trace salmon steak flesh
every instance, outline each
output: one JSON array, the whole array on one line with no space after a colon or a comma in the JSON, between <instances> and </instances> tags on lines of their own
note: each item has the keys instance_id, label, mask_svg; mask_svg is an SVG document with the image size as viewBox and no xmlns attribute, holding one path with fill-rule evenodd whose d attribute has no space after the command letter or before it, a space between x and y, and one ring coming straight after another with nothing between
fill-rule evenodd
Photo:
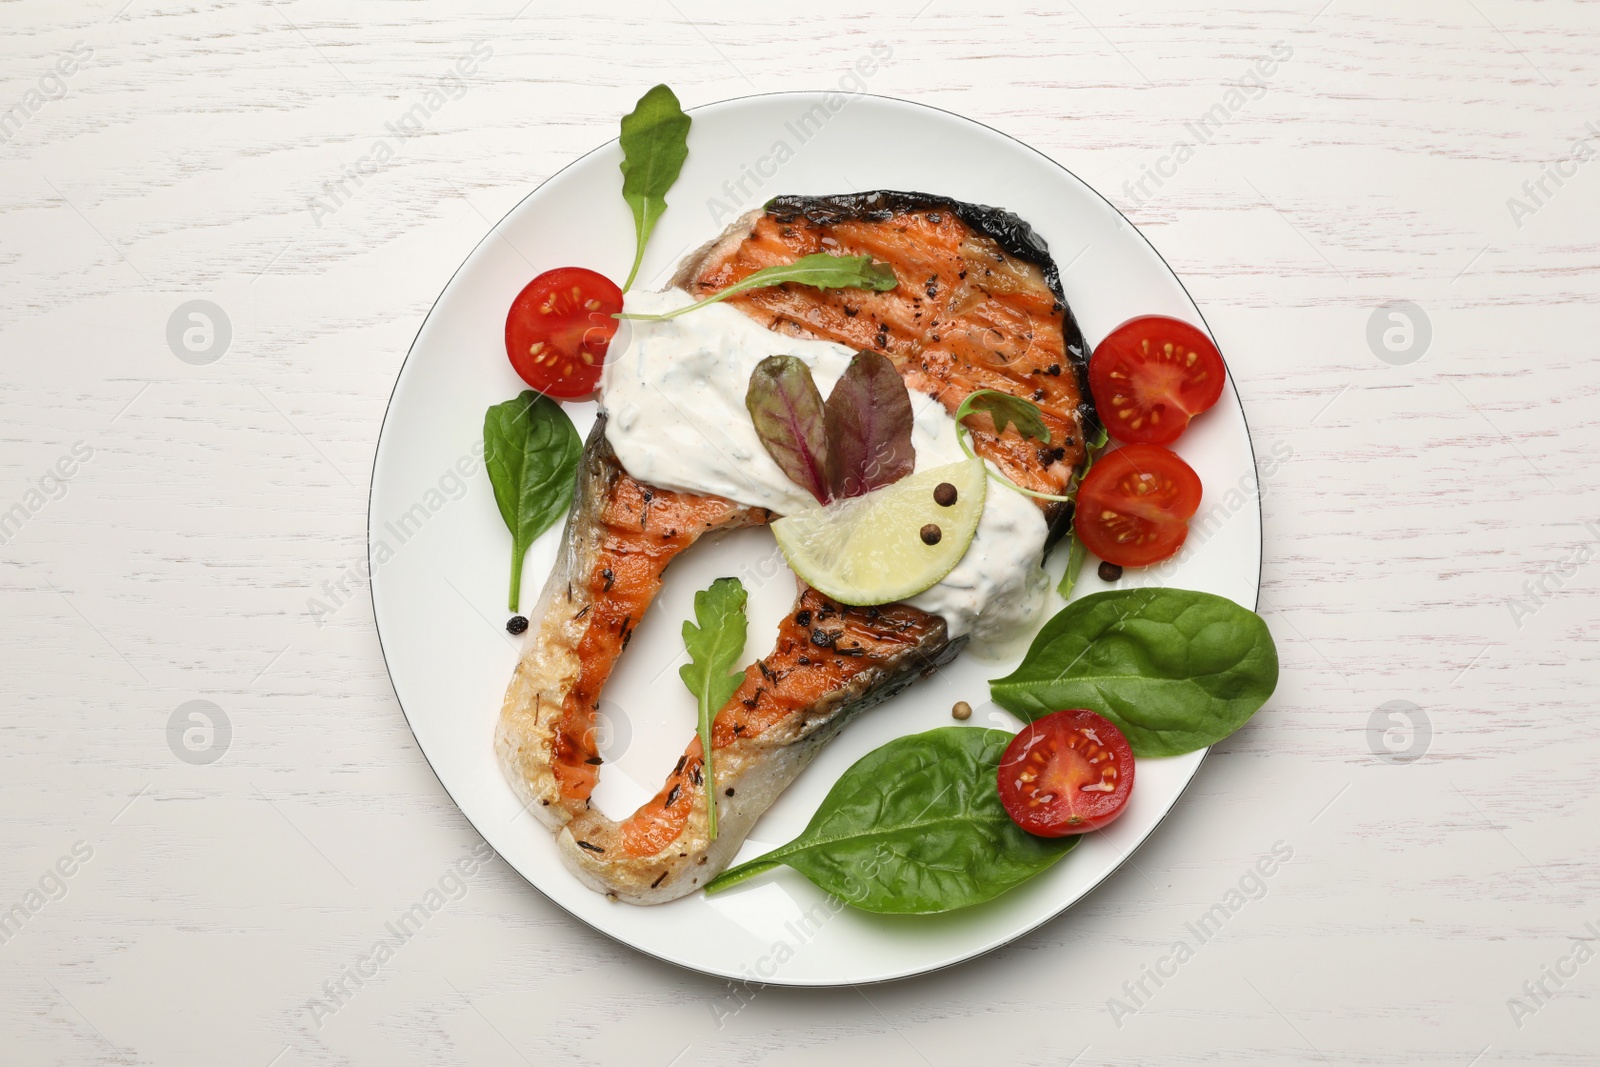
<instances>
[{"instance_id":1,"label":"salmon steak flesh","mask_svg":"<svg viewBox=\"0 0 1600 1067\"><path fill-rule=\"evenodd\" d=\"M536 621L505 698L494 742L503 773L526 808L554 832L564 863L586 886L631 904L663 903L693 892L727 867L759 817L851 718L955 658L966 639L951 637L944 619L905 604L853 608L832 601L802 583L770 653L755 662L713 723L714 796L707 796L701 741L693 735L656 795L621 822L608 818L590 803L603 764L597 745L597 713L602 689L658 592L670 562L706 534L767 524L773 514L724 499L652 487L629 476L608 444L602 413L586 441L557 562L532 615ZM1065 494L1082 465L1097 423L1086 385L1087 350L1044 241L1010 212L919 193L879 192L819 197L781 197L744 216L682 263L671 284L700 300L762 269L815 253L869 256L893 269L898 285L888 292L783 285L740 292L726 301L772 331L885 354L911 390L937 399L951 414L973 390L992 389L1033 402L1051 433L1050 445L972 419L972 447L1015 484L1041 493ZM1038 500L1054 537L1070 523L1070 505ZM708 803L717 803L717 837L708 833Z\"/></svg>"}]
</instances>

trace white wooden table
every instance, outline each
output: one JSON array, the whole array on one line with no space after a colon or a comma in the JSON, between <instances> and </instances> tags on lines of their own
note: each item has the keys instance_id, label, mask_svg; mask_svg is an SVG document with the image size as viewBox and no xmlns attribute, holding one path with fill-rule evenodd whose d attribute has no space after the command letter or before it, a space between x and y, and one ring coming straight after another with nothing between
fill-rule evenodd
<instances>
[{"instance_id":1,"label":"white wooden table","mask_svg":"<svg viewBox=\"0 0 1600 1067\"><path fill-rule=\"evenodd\" d=\"M793 6L619 3L594 16L542 1L196 4L22 0L0 9L0 308L0 523L3 868L0 923L0 1060L8 1064L706 1064L1588 1064L1600 1059L1600 899L1596 634L1600 504L1594 476L1599 392L1600 7L1582 2L1115 4L1094 0L989 14L946 0ZM1144 229L1189 286L1226 351L1266 457L1264 607L1285 659L1279 694L1248 728L1216 749L1179 809L1124 869L1078 907L1010 948L947 972L877 988L747 994L642 957L574 923L491 857L427 770L391 693L360 576L370 460L393 377L430 302L491 221L575 155L605 140L641 90L664 79L691 105L758 91L829 87L879 40L894 52L867 88L956 110L1028 141L1096 185ZM344 977L430 889L444 904L372 976ZM1214 903L1243 901L1181 964L1172 948ZM1256 891L1247 870L1278 842L1294 856ZM414 133L399 121L440 88ZM187 315L202 300L227 339Z\"/></svg>"}]
</instances>

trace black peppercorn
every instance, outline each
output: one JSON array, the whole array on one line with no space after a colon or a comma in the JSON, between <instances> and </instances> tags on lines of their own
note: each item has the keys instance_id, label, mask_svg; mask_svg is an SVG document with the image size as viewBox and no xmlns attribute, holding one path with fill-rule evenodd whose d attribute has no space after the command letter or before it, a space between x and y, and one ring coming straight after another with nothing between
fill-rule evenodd
<instances>
[{"instance_id":1,"label":"black peppercorn","mask_svg":"<svg viewBox=\"0 0 1600 1067\"><path fill-rule=\"evenodd\" d=\"M938 525L930 523L925 525L921 528L920 535L923 543L930 546L938 544L942 538L942 531Z\"/></svg>"},{"instance_id":2,"label":"black peppercorn","mask_svg":"<svg viewBox=\"0 0 1600 1067\"><path fill-rule=\"evenodd\" d=\"M515 615L507 622L506 627L507 631L513 635L520 635L527 631L529 627L529 622L527 618L521 615Z\"/></svg>"}]
</instances>

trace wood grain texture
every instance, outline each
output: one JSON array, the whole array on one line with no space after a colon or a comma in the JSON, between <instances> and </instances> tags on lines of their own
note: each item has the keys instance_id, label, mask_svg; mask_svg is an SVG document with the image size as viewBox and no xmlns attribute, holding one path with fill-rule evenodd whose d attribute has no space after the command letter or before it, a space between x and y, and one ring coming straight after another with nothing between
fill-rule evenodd
<instances>
[{"instance_id":1,"label":"wood grain texture","mask_svg":"<svg viewBox=\"0 0 1600 1067\"><path fill-rule=\"evenodd\" d=\"M1584 162L1519 219L1507 203L1584 143L1600 152L1600 8L1591 2L1374 3L965 5L907 0L880 12L832 2L787 8L626 1L595 14L541 2L65 3L22 0L0 7L0 108L40 100L0 148L0 511L24 502L27 520L0 545L2 909L45 882L51 898L0 946L0 1059L17 1064L858 1064L1037 1064L1594 1063L1600 962L1544 978L1600 927L1599 718L1593 714L1599 564L1562 565L1598 545L1600 163ZM969 114L1035 146L1101 189L1152 239L1193 293L1230 360L1261 454L1286 454L1266 484L1263 610L1281 642L1284 682L1268 709L1209 758L1181 806L1126 867L1077 907L1016 945L954 970L879 988L748 992L647 960L576 924L493 860L329 1018L306 1007L479 842L420 758L389 687L363 587L340 576L363 557L367 477L391 382L427 307L487 227L542 179L606 138L645 86L665 79L689 106L753 92L829 87L876 40L895 51L869 88ZM492 50L474 78L330 213L310 209L476 41ZM1158 987L1145 972L1279 840L1294 851L1264 890ZM215 301L233 324L229 351L208 366L180 362L165 341L169 315L190 299ZM233 732L223 759L195 766L168 748L168 718L195 698L221 706ZM1402 299L1426 311L1432 345L1405 367L1381 362L1366 339L1374 309ZM1410 700L1432 727L1422 758L1399 764L1374 753L1374 712ZM1236 109L1227 92L1275 43L1293 53ZM27 496L77 441L93 451L53 499ZM1219 103L1226 115L1179 166L1162 162ZM92 853L56 891L48 872L80 842ZM1114 1018L1107 1001L1144 978L1145 1007ZM93 53L69 76L43 81L78 42ZM342 604L322 621L306 610L313 596Z\"/></svg>"}]
</instances>

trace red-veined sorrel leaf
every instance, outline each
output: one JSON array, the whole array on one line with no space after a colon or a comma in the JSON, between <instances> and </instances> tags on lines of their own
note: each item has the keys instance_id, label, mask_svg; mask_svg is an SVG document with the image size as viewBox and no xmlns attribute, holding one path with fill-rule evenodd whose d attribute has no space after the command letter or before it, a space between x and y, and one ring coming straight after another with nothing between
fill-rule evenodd
<instances>
[{"instance_id":1,"label":"red-veined sorrel leaf","mask_svg":"<svg viewBox=\"0 0 1600 1067\"><path fill-rule=\"evenodd\" d=\"M823 403L808 366L795 356L775 355L763 359L752 373L745 401L757 433L768 453L787 476L825 504L831 500L828 476L828 447Z\"/></svg>"},{"instance_id":2,"label":"red-veined sorrel leaf","mask_svg":"<svg viewBox=\"0 0 1600 1067\"><path fill-rule=\"evenodd\" d=\"M879 353L864 350L855 357L830 394L825 405L828 481L835 497L855 497L890 484L913 472L915 456L912 440L913 413L907 388L891 360Z\"/></svg>"}]
</instances>

